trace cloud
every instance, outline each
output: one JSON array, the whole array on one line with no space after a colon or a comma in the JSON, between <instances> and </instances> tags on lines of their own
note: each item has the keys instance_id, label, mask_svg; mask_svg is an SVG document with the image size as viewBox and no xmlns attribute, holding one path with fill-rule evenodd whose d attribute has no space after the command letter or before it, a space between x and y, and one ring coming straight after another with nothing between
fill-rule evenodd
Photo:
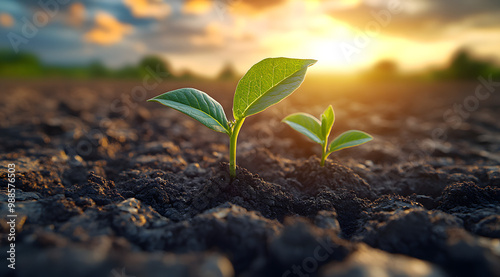
<instances>
[{"instance_id":1,"label":"cloud","mask_svg":"<svg viewBox=\"0 0 500 277\"><path fill-rule=\"evenodd\" d=\"M455 22L478 15L489 14L500 11L500 2L496 0L477 0L473 1L461 0L442 0L438 1L424 0L414 0L410 2L420 3L428 7L427 9L421 12L420 15L428 16L432 16L435 20L446 23Z\"/></svg>"},{"instance_id":2,"label":"cloud","mask_svg":"<svg viewBox=\"0 0 500 277\"><path fill-rule=\"evenodd\" d=\"M212 9L213 5L212 1L210 0L185 0L182 9L183 13L188 14L202 14L206 13Z\"/></svg>"},{"instance_id":3,"label":"cloud","mask_svg":"<svg viewBox=\"0 0 500 277\"><path fill-rule=\"evenodd\" d=\"M139 18L152 18L161 19L167 17L171 13L171 9L170 5L166 3L161 0L123 0L123 2L131 11L134 17Z\"/></svg>"},{"instance_id":4,"label":"cloud","mask_svg":"<svg viewBox=\"0 0 500 277\"><path fill-rule=\"evenodd\" d=\"M240 14L251 14L262 13L270 8L277 7L287 2L289 0L271 0L273 1L265 0L184 0L184 4L181 10L186 14L202 14L207 12L213 9L220 15L224 15L226 12L231 11Z\"/></svg>"},{"instance_id":5,"label":"cloud","mask_svg":"<svg viewBox=\"0 0 500 277\"><path fill-rule=\"evenodd\" d=\"M95 28L91 30L84 35L84 40L90 42L97 44L104 45L111 45L120 42L126 34L132 33L133 27L130 25L122 23L115 18L111 14L101 11L96 14L95 19Z\"/></svg>"},{"instance_id":6,"label":"cloud","mask_svg":"<svg viewBox=\"0 0 500 277\"><path fill-rule=\"evenodd\" d=\"M205 30L197 24L193 24L192 20L188 20L188 18L179 18L169 17L161 24L157 24L147 29L141 29L141 31L135 32L133 39L136 41L142 41L147 43L148 51L159 53L183 54L196 52L201 50L200 47L195 45L190 41L193 36L202 36L205 32Z\"/></svg>"},{"instance_id":7,"label":"cloud","mask_svg":"<svg viewBox=\"0 0 500 277\"><path fill-rule=\"evenodd\" d=\"M234 5L242 5L250 8L254 11L262 11L269 8L274 7L281 5L287 1L288 0L277 0L273 1L265 0L234 0L229 2L234 2Z\"/></svg>"},{"instance_id":8,"label":"cloud","mask_svg":"<svg viewBox=\"0 0 500 277\"><path fill-rule=\"evenodd\" d=\"M9 28L13 26L15 22L13 18L10 14L6 13L0 13L0 26L4 27L5 28Z\"/></svg>"},{"instance_id":9,"label":"cloud","mask_svg":"<svg viewBox=\"0 0 500 277\"><path fill-rule=\"evenodd\" d=\"M76 3L71 4L66 15L67 15L67 23L72 26L79 27L82 25L85 20L86 11L85 7L82 3L78 2L74 2Z\"/></svg>"},{"instance_id":10,"label":"cloud","mask_svg":"<svg viewBox=\"0 0 500 277\"><path fill-rule=\"evenodd\" d=\"M213 23L208 24L205 29L205 33L202 35L198 35L191 37L191 41L194 45L201 46L216 47L220 47L224 45L225 39L223 31L221 25L217 23L213 22Z\"/></svg>"},{"instance_id":11,"label":"cloud","mask_svg":"<svg viewBox=\"0 0 500 277\"><path fill-rule=\"evenodd\" d=\"M201 49L209 50L218 49L227 49L227 45L231 45L231 48L236 48L240 44L251 44L255 42L255 36L248 32L247 31L244 21L240 20L235 20L235 24L231 25L222 24L219 22L212 22L208 23L201 34L196 34L189 37L189 40L192 45Z\"/></svg>"},{"instance_id":12,"label":"cloud","mask_svg":"<svg viewBox=\"0 0 500 277\"><path fill-rule=\"evenodd\" d=\"M379 22L382 33L421 40L438 39L447 34L451 30L470 28L479 28L500 27L500 1L494 0L477 0L473 1L461 0L382 0L366 0L356 5L341 8L330 5L331 1L323 0L322 4L329 15L338 20L344 21L356 28L363 30L374 20ZM388 6L397 4L399 11L396 12Z\"/></svg>"}]
</instances>

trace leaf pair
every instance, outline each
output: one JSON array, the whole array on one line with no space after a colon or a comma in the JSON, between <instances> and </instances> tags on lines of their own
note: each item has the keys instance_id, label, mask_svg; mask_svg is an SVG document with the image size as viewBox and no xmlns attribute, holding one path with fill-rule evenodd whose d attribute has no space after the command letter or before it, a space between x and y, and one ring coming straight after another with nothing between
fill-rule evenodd
<instances>
[{"instance_id":1,"label":"leaf pair","mask_svg":"<svg viewBox=\"0 0 500 277\"><path fill-rule=\"evenodd\" d=\"M254 65L244 76L240 81L236 89L233 106L233 114L235 119L238 120L260 112L284 99L299 87L304 78L307 68L315 63L315 60L294 59L286 58L268 58ZM158 102L164 105L175 109L197 120L212 130L230 135L231 132L226 115L221 105L206 93L193 88L184 88L168 92L148 100Z\"/></svg>"},{"instance_id":2,"label":"leaf pair","mask_svg":"<svg viewBox=\"0 0 500 277\"><path fill-rule=\"evenodd\" d=\"M251 67L238 83L235 93L233 105L233 114L235 121L230 125L223 108L218 102L202 91L192 88L183 88L168 92L148 100L158 102L164 105L175 109L197 120L212 130L230 135L230 163L231 175L234 177L236 149L236 143L239 130L245 118L260 112L281 101L292 93L300 86L304 79L308 67L317 62L315 60L305 59L275 58L269 58L263 60Z\"/></svg>"},{"instance_id":3,"label":"leaf pair","mask_svg":"<svg viewBox=\"0 0 500 277\"><path fill-rule=\"evenodd\" d=\"M297 131L303 134L316 143L321 144L323 150L321 164L323 167L325 159L333 152L360 145L372 140L374 138L365 132L355 130L351 130L343 133L336 138L328 145L328 139L335 120L334 112L331 104L321 115L321 121L309 114L305 113L296 113L288 116L281 121L285 123Z\"/></svg>"}]
</instances>

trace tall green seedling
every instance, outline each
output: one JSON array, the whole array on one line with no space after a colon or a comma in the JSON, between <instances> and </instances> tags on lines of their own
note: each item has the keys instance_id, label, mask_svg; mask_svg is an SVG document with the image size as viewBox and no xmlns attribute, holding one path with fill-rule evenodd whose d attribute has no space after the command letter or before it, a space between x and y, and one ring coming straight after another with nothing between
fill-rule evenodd
<instances>
[{"instance_id":1,"label":"tall green seedling","mask_svg":"<svg viewBox=\"0 0 500 277\"><path fill-rule=\"evenodd\" d=\"M230 140L229 152L230 160L230 177L236 177L236 150L238 135L246 118L263 111L269 107L281 101L292 93L300 86L304 79L308 67L314 64L317 60L305 59L279 58L267 58L252 66L239 82L236 88L233 104L233 114L234 120L228 121L222 105L202 91L192 88L183 88L167 92L148 100L158 102L166 106L177 110L195 119L212 130L227 134Z\"/></svg>"}]
</instances>

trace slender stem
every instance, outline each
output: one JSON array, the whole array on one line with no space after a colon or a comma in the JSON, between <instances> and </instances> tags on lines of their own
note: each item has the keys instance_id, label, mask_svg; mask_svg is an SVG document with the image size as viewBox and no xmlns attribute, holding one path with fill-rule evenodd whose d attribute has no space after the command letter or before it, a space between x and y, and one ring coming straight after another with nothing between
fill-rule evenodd
<instances>
[{"instance_id":1,"label":"slender stem","mask_svg":"<svg viewBox=\"0 0 500 277\"><path fill-rule=\"evenodd\" d=\"M239 132L245 119L241 119L235 123L231 134L230 137L230 175L232 178L236 177L236 152L237 140Z\"/></svg>"},{"instance_id":2,"label":"slender stem","mask_svg":"<svg viewBox=\"0 0 500 277\"><path fill-rule=\"evenodd\" d=\"M323 166L325 165L325 161L328 156L327 151L327 143L326 141L323 145L323 149L321 161L320 166L324 167Z\"/></svg>"}]
</instances>

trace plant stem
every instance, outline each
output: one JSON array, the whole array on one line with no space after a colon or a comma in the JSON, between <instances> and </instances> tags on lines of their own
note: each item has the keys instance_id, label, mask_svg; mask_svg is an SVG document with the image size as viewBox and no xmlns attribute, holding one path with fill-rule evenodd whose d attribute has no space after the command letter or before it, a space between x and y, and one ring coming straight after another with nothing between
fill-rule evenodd
<instances>
[{"instance_id":1,"label":"plant stem","mask_svg":"<svg viewBox=\"0 0 500 277\"><path fill-rule=\"evenodd\" d=\"M324 167L323 166L325 165L325 161L328 155L327 152L327 143L325 142L323 146L323 150L320 166Z\"/></svg>"},{"instance_id":2,"label":"plant stem","mask_svg":"<svg viewBox=\"0 0 500 277\"><path fill-rule=\"evenodd\" d=\"M230 136L230 176L233 178L237 177L236 176L236 152L237 140L239 132L245 119L243 118L236 122L233 128L232 132Z\"/></svg>"}]
</instances>

